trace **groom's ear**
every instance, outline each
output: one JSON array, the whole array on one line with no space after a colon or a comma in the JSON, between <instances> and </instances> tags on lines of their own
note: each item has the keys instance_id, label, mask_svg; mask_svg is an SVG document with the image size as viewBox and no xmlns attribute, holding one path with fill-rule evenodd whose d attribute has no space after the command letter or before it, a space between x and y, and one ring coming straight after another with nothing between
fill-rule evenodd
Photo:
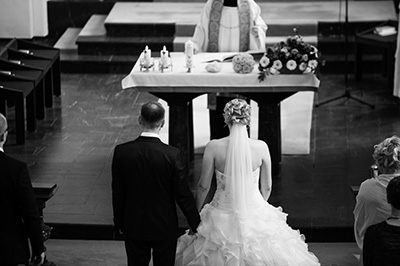
<instances>
[{"instance_id":1,"label":"groom's ear","mask_svg":"<svg viewBox=\"0 0 400 266\"><path fill-rule=\"evenodd\" d=\"M139 125L142 125L142 119L140 115L139 114L138 119Z\"/></svg>"}]
</instances>

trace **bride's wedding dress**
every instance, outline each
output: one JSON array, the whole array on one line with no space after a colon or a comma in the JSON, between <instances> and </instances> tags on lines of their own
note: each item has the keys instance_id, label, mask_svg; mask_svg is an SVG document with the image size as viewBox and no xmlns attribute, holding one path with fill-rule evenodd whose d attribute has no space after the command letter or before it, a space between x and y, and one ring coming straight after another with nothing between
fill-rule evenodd
<instances>
[{"instance_id":1,"label":"bride's wedding dress","mask_svg":"<svg viewBox=\"0 0 400 266\"><path fill-rule=\"evenodd\" d=\"M231 170L225 168L225 172L234 172L228 175L215 170L217 183L217 188L212 201L204 206L200 213L201 222L195 235L184 234L178 240L176 259L175 265L180 266L202 265L207 266L221 266L225 265L244 266L284 266L288 265L299 266L307 266L320 265L316 256L308 251L308 247L303 237L298 230L293 230L286 222L287 215L280 207L276 208L264 200L259 190L259 180L260 168L249 172L245 178L238 178L235 174L238 170L237 159L232 159ZM239 138L240 142L231 140L236 145L246 147ZM236 150L241 156L246 152ZM234 199L239 197L239 201Z\"/></svg>"}]
</instances>

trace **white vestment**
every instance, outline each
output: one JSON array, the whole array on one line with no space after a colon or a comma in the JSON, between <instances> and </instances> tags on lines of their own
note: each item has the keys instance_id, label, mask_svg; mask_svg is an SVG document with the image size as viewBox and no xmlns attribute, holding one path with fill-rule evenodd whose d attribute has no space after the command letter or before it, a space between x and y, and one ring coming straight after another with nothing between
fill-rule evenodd
<instances>
[{"instance_id":1,"label":"white vestment","mask_svg":"<svg viewBox=\"0 0 400 266\"><path fill-rule=\"evenodd\" d=\"M238 8L234 7L228 7L224 6L221 15L219 37L219 52L234 52L239 51L239 36L240 32L239 27ZM256 51L265 50L265 46L267 25L260 16L261 10L254 0L248 0L250 11L250 27L257 26L258 34L256 35L252 34L250 29L249 50ZM208 0L205 5L200 15L200 19L195 29L194 35L191 40L194 42L197 52L207 52L208 40L209 33L208 31L210 14L213 0Z\"/></svg>"}]
</instances>

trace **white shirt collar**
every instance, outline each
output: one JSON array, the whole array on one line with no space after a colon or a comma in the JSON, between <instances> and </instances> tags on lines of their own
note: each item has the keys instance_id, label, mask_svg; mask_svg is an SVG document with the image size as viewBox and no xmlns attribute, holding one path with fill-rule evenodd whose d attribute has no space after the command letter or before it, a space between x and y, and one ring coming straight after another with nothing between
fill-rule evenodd
<instances>
[{"instance_id":1,"label":"white shirt collar","mask_svg":"<svg viewBox=\"0 0 400 266\"><path fill-rule=\"evenodd\" d=\"M0 151L4 153L4 151L3 147L0 147Z\"/></svg>"},{"instance_id":2,"label":"white shirt collar","mask_svg":"<svg viewBox=\"0 0 400 266\"><path fill-rule=\"evenodd\" d=\"M157 138L161 139L160 138L159 134L151 132L143 132L142 131L141 136L146 137L153 137Z\"/></svg>"}]
</instances>

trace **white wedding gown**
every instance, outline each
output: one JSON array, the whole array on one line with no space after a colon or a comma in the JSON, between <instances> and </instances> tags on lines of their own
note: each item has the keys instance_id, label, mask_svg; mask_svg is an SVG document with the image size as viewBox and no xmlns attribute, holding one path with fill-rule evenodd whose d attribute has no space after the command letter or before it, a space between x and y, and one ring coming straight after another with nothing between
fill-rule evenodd
<instances>
[{"instance_id":1,"label":"white wedding gown","mask_svg":"<svg viewBox=\"0 0 400 266\"><path fill-rule=\"evenodd\" d=\"M256 169L250 178L246 178L246 193L249 206L245 216L241 216L234 210L229 190L226 185L226 181L229 177L216 170L217 189L211 203L205 205L200 214L201 222L195 235L185 234L178 239L176 259L176 266L221 266L225 265L234 266L307 266L320 265L316 256L308 251L308 247L304 240L304 236L297 230L293 230L286 222L287 214L283 213L281 208L276 208L264 200L258 188L260 170Z\"/></svg>"}]
</instances>

